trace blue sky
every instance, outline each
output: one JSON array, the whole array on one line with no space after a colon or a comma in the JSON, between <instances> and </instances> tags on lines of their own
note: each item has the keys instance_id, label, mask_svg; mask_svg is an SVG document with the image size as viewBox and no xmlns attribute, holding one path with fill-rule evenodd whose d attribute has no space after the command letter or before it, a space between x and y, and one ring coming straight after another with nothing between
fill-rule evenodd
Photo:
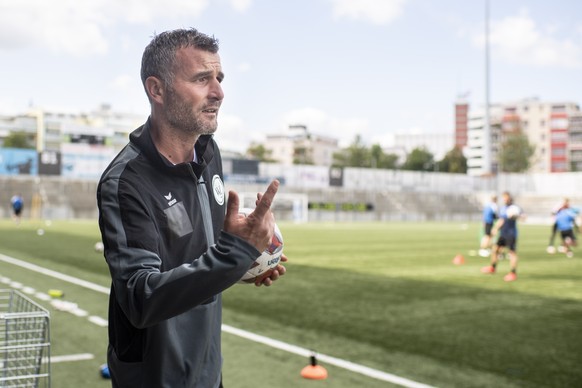
<instances>
[{"instance_id":1,"label":"blue sky","mask_svg":"<svg viewBox=\"0 0 582 388\"><path fill-rule=\"evenodd\" d=\"M347 145L358 133L369 143L387 144L390 133L453 132L453 104L459 95L467 93L471 104L476 106L484 103L484 54L483 41L485 0L303 0L285 1L263 0L51 0L0 0L0 68L2 72L0 113L22 113L31 105L47 109L81 112L92 111L102 103L110 103L115 110L147 114L149 107L139 79L140 55L154 32L191 26L217 37L221 43L221 57L226 77L223 84L226 96L219 118L217 137L225 149L244 150L252 140L260 140L265 134L282 132L290 124L306 124L312 132L337 138ZM491 102L507 102L535 96L544 101L582 101L582 2L575 0L490 0Z\"/></svg>"}]
</instances>

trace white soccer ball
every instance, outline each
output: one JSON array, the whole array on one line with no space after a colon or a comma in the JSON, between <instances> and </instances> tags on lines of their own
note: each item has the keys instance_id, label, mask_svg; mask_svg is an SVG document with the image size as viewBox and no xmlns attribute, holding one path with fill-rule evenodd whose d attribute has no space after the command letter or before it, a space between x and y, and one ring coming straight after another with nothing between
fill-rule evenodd
<instances>
[{"instance_id":1,"label":"white soccer ball","mask_svg":"<svg viewBox=\"0 0 582 388\"><path fill-rule=\"evenodd\" d=\"M521 209L516 205L509 205L506 211L507 218L512 219L512 220L516 219L520 216L521 212Z\"/></svg>"},{"instance_id":2,"label":"white soccer ball","mask_svg":"<svg viewBox=\"0 0 582 388\"><path fill-rule=\"evenodd\" d=\"M96 253L102 253L104 250L104 244L100 241L96 243L95 244L94 248Z\"/></svg>"},{"instance_id":3,"label":"white soccer ball","mask_svg":"<svg viewBox=\"0 0 582 388\"><path fill-rule=\"evenodd\" d=\"M248 270L238 282L242 284L254 284L257 280L265 278L270 275L273 269L279 264L283 251L283 236L277 224L275 224L274 233L269 247L256 259ZM246 216L251 211L244 210L240 212Z\"/></svg>"}]
</instances>

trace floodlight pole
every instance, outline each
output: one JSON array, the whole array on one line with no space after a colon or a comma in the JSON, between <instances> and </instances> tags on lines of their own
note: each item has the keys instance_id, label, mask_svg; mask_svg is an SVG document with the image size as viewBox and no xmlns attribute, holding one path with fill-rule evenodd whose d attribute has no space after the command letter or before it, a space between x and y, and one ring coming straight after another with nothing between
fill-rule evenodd
<instances>
[{"instance_id":1,"label":"floodlight pole","mask_svg":"<svg viewBox=\"0 0 582 388\"><path fill-rule=\"evenodd\" d=\"M485 96L483 136L483 175L489 175L492 173L491 162L491 139L490 116L490 104L489 81L489 0L485 0Z\"/></svg>"}]
</instances>

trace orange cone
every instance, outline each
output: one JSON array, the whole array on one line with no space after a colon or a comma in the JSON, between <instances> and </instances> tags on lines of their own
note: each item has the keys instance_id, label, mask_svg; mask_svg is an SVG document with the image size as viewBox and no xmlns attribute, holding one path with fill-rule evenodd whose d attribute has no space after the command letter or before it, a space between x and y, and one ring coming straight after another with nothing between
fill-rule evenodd
<instances>
[{"instance_id":1,"label":"orange cone","mask_svg":"<svg viewBox=\"0 0 582 388\"><path fill-rule=\"evenodd\" d=\"M310 356L310 364L302 369L301 374L303 378L315 380L323 380L327 378L328 374L327 370L323 366L317 365L317 361L315 355Z\"/></svg>"},{"instance_id":2,"label":"orange cone","mask_svg":"<svg viewBox=\"0 0 582 388\"><path fill-rule=\"evenodd\" d=\"M463 265L465 263L465 259L462 254L457 254L453 259L453 264L458 265Z\"/></svg>"}]
</instances>

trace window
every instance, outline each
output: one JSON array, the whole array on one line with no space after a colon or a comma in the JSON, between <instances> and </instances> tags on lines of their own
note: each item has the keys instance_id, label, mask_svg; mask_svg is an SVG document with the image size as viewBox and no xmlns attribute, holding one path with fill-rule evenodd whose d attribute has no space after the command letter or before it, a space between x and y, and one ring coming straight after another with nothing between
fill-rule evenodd
<instances>
[{"instance_id":1,"label":"window","mask_svg":"<svg viewBox=\"0 0 582 388\"><path fill-rule=\"evenodd\" d=\"M568 127L568 119L566 118L555 118L551 120L550 125L552 129L567 129Z\"/></svg>"},{"instance_id":2,"label":"window","mask_svg":"<svg viewBox=\"0 0 582 388\"><path fill-rule=\"evenodd\" d=\"M561 132L552 132L551 135L551 140L553 143L560 142L567 142L568 138L568 134L569 133L560 131Z\"/></svg>"}]
</instances>

